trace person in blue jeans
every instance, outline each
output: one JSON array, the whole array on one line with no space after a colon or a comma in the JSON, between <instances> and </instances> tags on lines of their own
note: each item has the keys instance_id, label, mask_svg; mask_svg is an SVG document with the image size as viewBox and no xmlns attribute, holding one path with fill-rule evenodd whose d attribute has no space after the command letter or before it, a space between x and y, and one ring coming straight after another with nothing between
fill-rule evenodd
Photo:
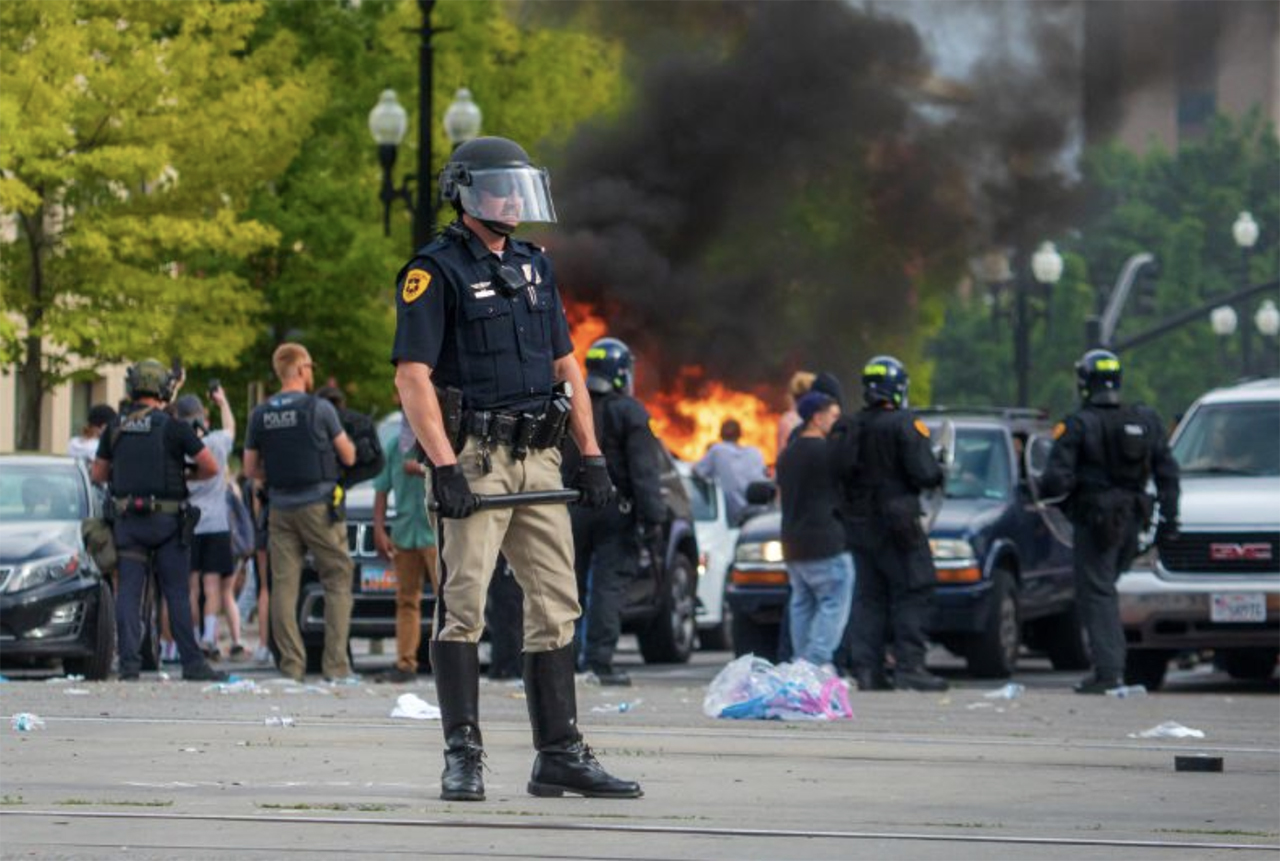
<instances>
[{"instance_id":1,"label":"person in blue jeans","mask_svg":"<svg viewBox=\"0 0 1280 861\"><path fill-rule=\"evenodd\" d=\"M839 416L840 408L837 400L821 392L806 393L795 407L803 423L799 434L779 458L776 470L781 502L782 540L791 590L788 610L793 659L804 659L816 665L830 667L849 618L855 576L851 554L847 551L844 530L837 514L837 485L829 461L826 437Z\"/></svg>"}]
</instances>

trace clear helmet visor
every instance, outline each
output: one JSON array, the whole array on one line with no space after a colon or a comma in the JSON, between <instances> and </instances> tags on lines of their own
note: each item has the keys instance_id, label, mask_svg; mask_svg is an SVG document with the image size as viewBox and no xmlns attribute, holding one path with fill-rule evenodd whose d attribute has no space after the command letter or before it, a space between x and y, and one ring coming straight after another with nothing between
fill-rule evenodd
<instances>
[{"instance_id":1,"label":"clear helmet visor","mask_svg":"<svg viewBox=\"0 0 1280 861\"><path fill-rule=\"evenodd\" d=\"M550 192L549 176L546 170L528 166L470 170L470 183L459 187L459 199L464 212L480 220L512 224L527 222L555 222L556 218Z\"/></svg>"}]
</instances>

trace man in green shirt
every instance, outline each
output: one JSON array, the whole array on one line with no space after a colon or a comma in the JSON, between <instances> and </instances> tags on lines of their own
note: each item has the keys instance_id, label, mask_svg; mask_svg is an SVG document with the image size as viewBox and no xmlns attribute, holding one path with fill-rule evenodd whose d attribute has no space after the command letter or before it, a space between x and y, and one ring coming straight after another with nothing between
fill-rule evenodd
<instances>
[{"instance_id":1,"label":"man in green shirt","mask_svg":"<svg viewBox=\"0 0 1280 861\"><path fill-rule=\"evenodd\" d=\"M427 472L425 465L406 455L413 447L413 436L401 433L398 440L386 446L386 460L383 470L374 480L375 496L373 520L375 545L379 556L393 564L397 582L396 611L397 660L395 667L376 677L379 682L405 683L416 679L421 635L421 599L424 577L429 577L433 594L438 594L437 553L435 537L426 512ZM386 524L389 493L394 495L395 515L388 535Z\"/></svg>"}]
</instances>

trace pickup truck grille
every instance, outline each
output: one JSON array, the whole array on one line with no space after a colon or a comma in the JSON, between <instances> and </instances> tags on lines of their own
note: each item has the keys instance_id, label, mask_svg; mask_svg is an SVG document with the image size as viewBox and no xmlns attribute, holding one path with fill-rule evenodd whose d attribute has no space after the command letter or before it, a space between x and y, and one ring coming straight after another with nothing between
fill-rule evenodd
<instances>
[{"instance_id":1,"label":"pickup truck grille","mask_svg":"<svg viewBox=\"0 0 1280 861\"><path fill-rule=\"evenodd\" d=\"M1182 533L1177 541L1160 547L1160 556L1164 567L1171 572L1241 574L1266 573L1280 573L1280 532L1254 532L1250 533Z\"/></svg>"},{"instance_id":2,"label":"pickup truck grille","mask_svg":"<svg viewBox=\"0 0 1280 861\"><path fill-rule=\"evenodd\" d=\"M375 556L377 552L374 540L374 531L371 524L347 522L347 541L349 554L354 557L361 556Z\"/></svg>"}]
</instances>

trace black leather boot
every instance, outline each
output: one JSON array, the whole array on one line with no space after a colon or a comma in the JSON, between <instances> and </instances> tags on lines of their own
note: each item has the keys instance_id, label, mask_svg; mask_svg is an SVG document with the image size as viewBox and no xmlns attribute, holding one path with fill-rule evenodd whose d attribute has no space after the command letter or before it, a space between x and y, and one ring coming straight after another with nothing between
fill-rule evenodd
<instances>
[{"instance_id":1,"label":"black leather boot","mask_svg":"<svg viewBox=\"0 0 1280 861\"><path fill-rule=\"evenodd\" d=\"M430 650L446 745L441 795L442 800L481 801L485 798L482 772L484 751L478 720L479 672L478 647L476 643L431 641Z\"/></svg>"},{"instance_id":2,"label":"black leather boot","mask_svg":"<svg viewBox=\"0 0 1280 861\"><path fill-rule=\"evenodd\" d=\"M644 795L638 783L618 779L608 774L596 759L578 731L574 671L573 644L549 652L525 653L523 660L525 691L533 732L534 745L538 751L528 788L531 795L557 798L567 792L587 797L614 798L636 798Z\"/></svg>"}]
</instances>

